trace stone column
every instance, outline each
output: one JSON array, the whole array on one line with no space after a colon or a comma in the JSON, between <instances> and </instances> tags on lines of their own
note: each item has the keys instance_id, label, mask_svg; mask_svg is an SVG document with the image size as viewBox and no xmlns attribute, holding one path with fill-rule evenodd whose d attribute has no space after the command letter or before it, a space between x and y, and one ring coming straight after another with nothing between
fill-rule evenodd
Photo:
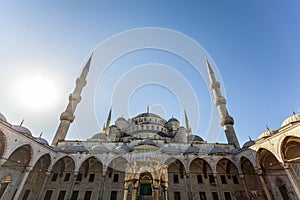
<instances>
[{"instance_id":1,"label":"stone column","mask_svg":"<svg viewBox=\"0 0 300 200\"><path fill-rule=\"evenodd\" d=\"M240 178L242 181L243 186L246 193L247 199L251 200L250 199L250 198L248 190L245 182L244 175L240 175Z\"/></svg>"},{"instance_id":2,"label":"stone column","mask_svg":"<svg viewBox=\"0 0 300 200\"><path fill-rule=\"evenodd\" d=\"M71 182L69 192L67 196L67 199L70 199L74 188L75 182L77 178L78 174L78 172L75 172L73 178L74 179L70 181L73 181Z\"/></svg>"},{"instance_id":3,"label":"stone column","mask_svg":"<svg viewBox=\"0 0 300 200\"><path fill-rule=\"evenodd\" d=\"M214 179L215 181L217 193L220 200L222 200L223 199L222 190L218 180L217 174L213 174Z\"/></svg>"},{"instance_id":4,"label":"stone column","mask_svg":"<svg viewBox=\"0 0 300 200\"><path fill-rule=\"evenodd\" d=\"M285 163L283 164L284 170L285 172L288 177L293 188L295 193L298 198L299 199L300 199L300 195L299 188L297 185L297 183L295 183L295 181L290 172L289 163Z\"/></svg>"},{"instance_id":5,"label":"stone column","mask_svg":"<svg viewBox=\"0 0 300 200\"><path fill-rule=\"evenodd\" d=\"M186 175L187 187L188 196L188 200L192 200L192 193L190 181L190 172L188 171L186 171Z\"/></svg>"},{"instance_id":6,"label":"stone column","mask_svg":"<svg viewBox=\"0 0 300 200\"><path fill-rule=\"evenodd\" d=\"M132 200L136 200L137 193L137 189L139 189L134 187L132 191Z\"/></svg>"},{"instance_id":7,"label":"stone column","mask_svg":"<svg viewBox=\"0 0 300 200\"><path fill-rule=\"evenodd\" d=\"M159 180L153 180L153 184L154 194L154 200L159 200Z\"/></svg>"},{"instance_id":8,"label":"stone column","mask_svg":"<svg viewBox=\"0 0 300 200\"><path fill-rule=\"evenodd\" d=\"M21 192L23 189L25 183L28 177L30 172L32 169L32 167L26 167L23 178L22 177L22 182L21 180L19 187L18 185L18 189L15 195L13 200L17 200L21 198L19 198Z\"/></svg>"},{"instance_id":9,"label":"stone column","mask_svg":"<svg viewBox=\"0 0 300 200\"><path fill-rule=\"evenodd\" d=\"M258 170L258 175L260 179L264 190L266 194L268 200L272 200L272 196L268 188L265 180L263 176L263 173L261 169Z\"/></svg>"},{"instance_id":10,"label":"stone column","mask_svg":"<svg viewBox=\"0 0 300 200\"><path fill-rule=\"evenodd\" d=\"M105 191L105 187L106 175L106 171L103 171L101 183L100 188L98 199L99 200L103 200L104 193Z\"/></svg>"},{"instance_id":11,"label":"stone column","mask_svg":"<svg viewBox=\"0 0 300 200\"><path fill-rule=\"evenodd\" d=\"M45 179L44 180L41 188L38 195L38 199L42 199L42 194L44 190L46 183L48 179L51 174L48 170L46 173L45 171Z\"/></svg>"}]
</instances>

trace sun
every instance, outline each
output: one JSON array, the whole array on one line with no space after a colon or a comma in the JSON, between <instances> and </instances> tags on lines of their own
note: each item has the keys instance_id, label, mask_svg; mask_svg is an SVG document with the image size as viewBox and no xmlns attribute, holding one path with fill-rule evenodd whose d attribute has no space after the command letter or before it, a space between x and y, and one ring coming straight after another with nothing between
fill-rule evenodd
<instances>
[{"instance_id":1,"label":"sun","mask_svg":"<svg viewBox=\"0 0 300 200\"><path fill-rule=\"evenodd\" d=\"M58 99L58 88L54 80L53 80L49 78L45 75L37 74L33 74L35 75L28 76L21 78L17 81L16 88L16 98L17 102L22 108L31 110L32 111L43 111L47 109L50 109L54 107Z\"/></svg>"}]
</instances>

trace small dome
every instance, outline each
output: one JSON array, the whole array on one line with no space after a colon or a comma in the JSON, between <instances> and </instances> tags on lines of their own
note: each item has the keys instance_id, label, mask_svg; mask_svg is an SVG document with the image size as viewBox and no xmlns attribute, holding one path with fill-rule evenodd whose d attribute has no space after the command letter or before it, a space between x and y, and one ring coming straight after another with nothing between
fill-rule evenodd
<instances>
[{"instance_id":1,"label":"small dome","mask_svg":"<svg viewBox=\"0 0 300 200\"><path fill-rule=\"evenodd\" d=\"M0 120L7 122L7 120L5 116L1 113L0 114Z\"/></svg>"},{"instance_id":2,"label":"small dome","mask_svg":"<svg viewBox=\"0 0 300 200\"><path fill-rule=\"evenodd\" d=\"M179 120L173 117L169 119L168 122L178 122L179 124Z\"/></svg>"},{"instance_id":3,"label":"small dome","mask_svg":"<svg viewBox=\"0 0 300 200\"><path fill-rule=\"evenodd\" d=\"M127 123L127 121L124 117L120 117L115 121L126 121Z\"/></svg>"},{"instance_id":4,"label":"small dome","mask_svg":"<svg viewBox=\"0 0 300 200\"><path fill-rule=\"evenodd\" d=\"M108 147L101 145L97 145L99 146L93 146L91 150L91 152L95 151L99 152L103 152L107 153L111 151L107 148Z\"/></svg>"},{"instance_id":5,"label":"small dome","mask_svg":"<svg viewBox=\"0 0 300 200\"><path fill-rule=\"evenodd\" d=\"M210 154L225 154L226 153L225 149L224 149L220 147L213 147L209 153Z\"/></svg>"},{"instance_id":6,"label":"small dome","mask_svg":"<svg viewBox=\"0 0 300 200\"><path fill-rule=\"evenodd\" d=\"M78 153L87 152L87 150L84 146L80 145L76 145L74 146L69 146L64 149L64 152L69 153L75 153L80 152Z\"/></svg>"},{"instance_id":7,"label":"small dome","mask_svg":"<svg viewBox=\"0 0 300 200\"><path fill-rule=\"evenodd\" d=\"M198 141L204 141L200 136L196 135L188 135L187 138L188 143L189 142Z\"/></svg>"},{"instance_id":8,"label":"small dome","mask_svg":"<svg viewBox=\"0 0 300 200\"><path fill-rule=\"evenodd\" d=\"M274 134L278 131L272 130L268 130L264 132L257 138L259 139L269 137L269 136Z\"/></svg>"},{"instance_id":9,"label":"small dome","mask_svg":"<svg viewBox=\"0 0 300 200\"><path fill-rule=\"evenodd\" d=\"M32 135L30 131L30 130L25 127L18 125L12 125L12 128L17 131L23 134Z\"/></svg>"},{"instance_id":10,"label":"small dome","mask_svg":"<svg viewBox=\"0 0 300 200\"><path fill-rule=\"evenodd\" d=\"M187 148L184 152L184 154L198 154L200 150L200 148L195 146L191 146Z\"/></svg>"},{"instance_id":11,"label":"small dome","mask_svg":"<svg viewBox=\"0 0 300 200\"><path fill-rule=\"evenodd\" d=\"M284 120L281 126L282 127L295 122L299 122L300 120L300 114L293 113L293 114L294 115L290 116Z\"/></svg>"},{"instance_id":12,"label":"small dome","mask_svg":"<svg viewBox=\"0 0 300 200\"><path fill-rule=\"evenodd\" d=\"M107 140L107 137L105 133L98 133L94 135L89 139L94 140Z\"/></svg>"},{"instance_id":13,"label":"small dome","mask_svg":"<svg viewBox=\"0 0 300 200\"><path fill-rule=\"evenodd\" d=\"M246 148L251 146L256 143L254 142L256 141L254 141L250 139L250 140L245 143L242 147L242 148Z\"/></svg>"},{"instance_id":14,"label":"small dome","mask_svg":"<svg viewBox=\"0 0 300 200\"><path fill-rule=\"evenodd\" d=\"M52 149L57 152L61 152L63 150L61 148L57 146L53 146Z\"/></svg>"},{"instance_id":15,"label":"small dome","mask_svg":"<svg viewBox=\"0 0 300 200\"><path fill-rule=\"evenodd\" d=\"M132 152L133 150L133 148L129 146L119 146L115 149L118 151L125 152Z\"/></svg>"},{"instance_id":16,"label":"small dome","mask_svg":"<svg viewBox=\"0 0 300 200\"><path fill-rule=\"evenodd\" d=\"M38 143L46 145L49 145L48 141L46 139L39 137L35 139Z\"/></svg>"},{"instance_id":17,"label":"small dome","mask_svg":"<svg viewBox=\"0 0 300 200\"><path fill-rule=\"evenodd\" d=\"M135 156L135 160L138 161L147 162L151 162L156 161L156 157L154 153L150 152L143 152L141 153L140 153Z\"/></svg>"}]
</instances>

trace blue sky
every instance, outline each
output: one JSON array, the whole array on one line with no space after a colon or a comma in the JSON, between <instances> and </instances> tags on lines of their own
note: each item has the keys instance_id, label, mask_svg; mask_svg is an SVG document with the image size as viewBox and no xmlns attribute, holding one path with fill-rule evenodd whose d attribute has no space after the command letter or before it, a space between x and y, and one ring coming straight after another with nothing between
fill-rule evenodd
<instances>
[{"instance_id":1,"label":"blue sky","mask_svg":"<svg viewBox=\"0 0 300 200\"><path fill-rule=\"evenodd\" d=\"M229 112L235 119L235 128L241 144L248 140L248 135L255 139L266 129L266 124L272 129L279 128L283 120L293 112L300 112L299 92L300 58L300 2L296 0L286 1L257 0L245 1L231 1L75 1L0 1L0 66L1 72L0 89L1 93L0 110L12 124L18 124L25 118L24 125L32 131L33 135L38 136L42 131L44 137L51 141L59 122L59 116L66 106L68 94L73 90L75 79L79 74L88 56L97 45L113 35L132 29L147 27L157 27L171 29L192 38L203 47L213 60L225 87ZM172 84L165 87L159 84L149 84L134 91L130 99L126 99L129 111L124 117L131 117L140 112L144 112L148 104L156 111L168 118L173 115L182 121L182 109L187 109L191 122L200 111L200 118L191 124L196 133L204 137L207 131L212 107L211 97L202 77L194 71L190 64L168 52L146 49L125 55L112 64L100 80L95 93L95 114L98 125L103 124L111 104L116 107L119 102L105 98L114 86L115 81L122 81L122 75L126 74L136 67L150 63L159 63L166 66L165 70L181 74L195 92L199 110L186 106L180 107L180 101L187 101L177 99L176 91L169 88ZM47 79L55 85L55 92L48 89L43 101L49 100L49 106L39 107L27 107L19 102L27 102L29 92L19 95L24 82L37 76ZM90 124L85 120L84 126L85 132L76 133L76 127L71 127L69 139L85 139L98 131L96 126ZM77 108L84 109L84 92L83 99ZM114 110L114 118L119 117L120 112ZM224 137L220 136L219 141L224 141ZM172 81L169 76L165 79ZM76 115L77 119L82 119Z\"/></svg>"}]
</instances>

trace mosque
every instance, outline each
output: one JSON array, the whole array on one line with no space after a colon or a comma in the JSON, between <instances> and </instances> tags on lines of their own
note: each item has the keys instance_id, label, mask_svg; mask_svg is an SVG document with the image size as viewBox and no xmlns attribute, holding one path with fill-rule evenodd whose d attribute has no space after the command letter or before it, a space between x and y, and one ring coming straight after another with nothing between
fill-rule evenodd
<instances>
[{"instance_id":1,"label":"mosque","mask_svg":"<svg viewBox=\"0 0 300 200\"><path fill-rule=\"evenodd\" d=\"M220 117L220 124L223 128L227 139L227 143L209 143L192 132L186 112L184 123L180 123L176 118L164 119L158 115L148 111L128 119L121 117L111 123L111 109L102 131L83 141L71 141L65 139L70 125L74 120L74 113L81 99L81 93L87 82L86 80L92 60L91 55L80 76L76 81L75 90L69 95L69 102L66 109L60 116L60 124L51 144L41 137L34 137L28 128L21 125L13 125L0 113L0 199L25 200L41 199L48 200L164 200L270 200L293 200L300 199L300 115L295 113L283 121L282 125L275 130L268 130L260 135L257 140L251 140L240 146L234 127L234 119L230 115L226 106L226 101L220 90L220 84L216 79L212 68L206 59L207 71L210 81L210 85Z\"/></svg>"}]
</instances>

